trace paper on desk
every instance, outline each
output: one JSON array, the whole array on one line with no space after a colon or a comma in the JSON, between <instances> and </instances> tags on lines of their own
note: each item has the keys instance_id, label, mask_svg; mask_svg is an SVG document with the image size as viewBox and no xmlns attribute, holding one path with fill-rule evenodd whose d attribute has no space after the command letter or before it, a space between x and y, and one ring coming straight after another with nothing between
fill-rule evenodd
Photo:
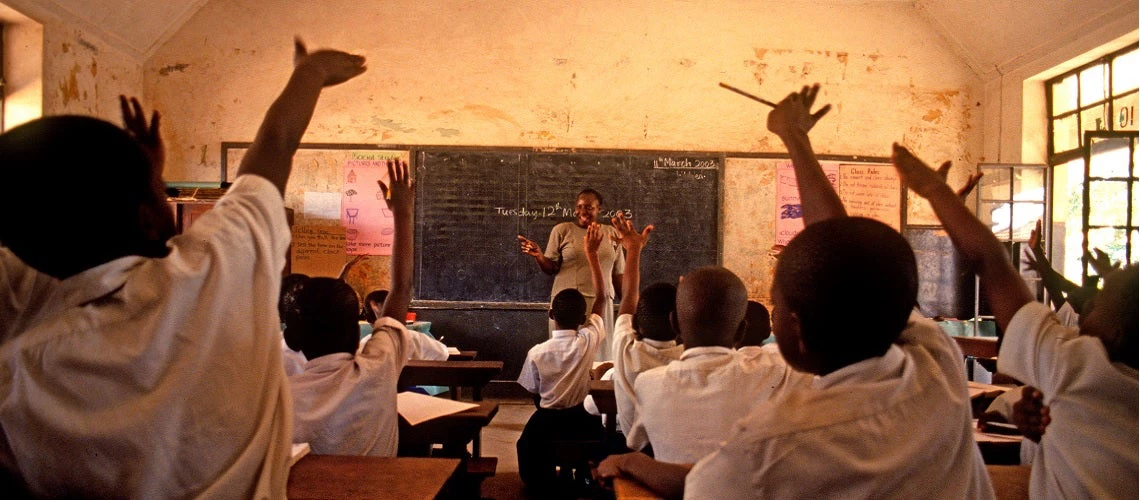
<instances>
[{"instance_id":1,"label":"paper on desk","mask_svg":"<svg viewBox=\"0 0 1140 500\"><path fill-rule=\"evenodd\" d=\"M311 450L309 443L294 443L292 446L291 455L289 459L288 464L290 467L310 452Z\"/></svg>"},{"instance_id":2,"label":"paper on desk","mask_svg":"<svg viewBox=\"0 0 1140 500\"><path fill-rule=\"evenodd\" d=\"M998 396L1011 388L989 384L985 384L973 381L968 381L968 390L970 398L974 398L982 395L993 396Z\"/></svg>"},{"instance_id":3,"label":"paper on desk","mask_svg":"<svg viewBox=\"0 0 1140 500\"><path fill-rule=\"evenodd\" d=\"M456 401L448 399L429 396L413 392L402 392L397 394L397 406L398 412L409 424L413 426L428 420L456 413L479 406L475 404Z\"/></svg>"},{"instance_id":4,"label":"paper on desk","mask_svg":"<svg viewBox=\"0 0 1140 500\"><path fill-rule=\"evenodd\" d=\"M448 348L447 346L447 353L450 355L456 355L460 354L460 350L458 348L449 346Z\"/></svg>"}]
</instances>

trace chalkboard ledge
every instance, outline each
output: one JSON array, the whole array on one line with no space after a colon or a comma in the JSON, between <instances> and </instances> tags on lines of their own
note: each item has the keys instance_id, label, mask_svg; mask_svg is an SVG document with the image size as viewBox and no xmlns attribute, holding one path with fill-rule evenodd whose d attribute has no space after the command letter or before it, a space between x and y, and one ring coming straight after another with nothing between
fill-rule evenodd
<instances>
[{"instance_id":1,"label":"chalkboard ledge","mask_svg":"<svg viewBox=\"0 0 1140 500\"><path fill-rule=\"evenodd\" d=\"M450 301L428 300L413 300L409 307L414 309L431 310L545 310L549 308L549 303L543 302L496 302L474 301Z\"/></svg>"}]
</instances>

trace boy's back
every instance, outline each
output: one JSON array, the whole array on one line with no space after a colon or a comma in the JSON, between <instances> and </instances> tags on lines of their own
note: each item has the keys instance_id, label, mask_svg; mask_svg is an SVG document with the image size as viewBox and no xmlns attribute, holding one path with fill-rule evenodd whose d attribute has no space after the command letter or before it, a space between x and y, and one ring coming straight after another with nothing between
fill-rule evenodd
<instances>
[{"instance_id":1,"label":"boy's back","mask_svg":"<svg viewBox=\"0 0 1140 500\"><path fill-rule=\"evenodd\" d=\"M543 408L559 409L572 407L582 403L588 393L589 370L595 355L605 337L603 320L601 316L592 313L580 330L555 330L552 334L552 338L532 347L529 351L518 380L525 389L540 396L539 405Z\"/></svg>"},{"instance_id":2,"label":"boy's back","mask_svg":"<svg viewBox=\"0 0 1140 500\"><path fill-rule=\"evenodd\" d=\"M686 498L742 497L881 498L973 498L990 496L988 477L972 436L968 397L961 371L961 355L955 343L932 322L914 314L899 343L884 356L857 363L817 379L811 389L790 392L762 404L736 425L722 448L697 463L686 482Z\"/></svg>"}]
</instances>

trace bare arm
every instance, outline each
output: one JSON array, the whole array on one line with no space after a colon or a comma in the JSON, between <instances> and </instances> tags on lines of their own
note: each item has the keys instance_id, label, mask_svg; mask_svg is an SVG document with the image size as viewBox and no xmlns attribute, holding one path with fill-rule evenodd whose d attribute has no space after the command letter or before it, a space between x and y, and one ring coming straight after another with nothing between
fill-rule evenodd
<instances>
[{"instance_id":1,"label":"bare arm","mask_svg":"<svg viewBox=\"0 0 1140 500\"><path fill-rule=\"evenodd\" d=\"M600 463L597 469L598 475L604 478L611 478L619 475L635 479L666 499L679 499L683 497L685 484L685 479L693 464L674 464L657 461L640 452L634 452L620 455L611 455Z\"/></svg>"},{"instance_id":2,"label":"bare arm","mask_svg":"<svg viewBox=\"0 0 1140 500\"><path fill-rule=\"evenodd\" d=\"M1053 269L1050 262L1045 255L1041 241L1042 227L1042 221L1038 220L1035 227L1032 231L1028 244L1031 252L1029 262L1038 273L1049 295L1050 300L1054 309L1058 309L1064 304L1064 295L1080 287L1065 278Z\"/></svg>"},{"instance_id":3,"label":"bare arm","mask_svg":"<svg viewBox=\"0 0 1140 500\"><path fill-rule=\"evenodd\" d=\"M403 323L406 318L411 299L414 258L413 238L414 234L414 184L411 179L407 163L389 160L387 167L390 187L379 181L379 185L385 196L387 204L394 216L394 236L392 248L390 291L383 305L381 314Z\"/></svg>"},{"instance_id":4,"label":"bare arm","mask_svg":"<svg viewBox=\"0 0 1140 500\"><path fill-rule=\"evenodd\" d=\"M1004 248L988 228L981 223L965 206L955 192L951 190L937 172L912 155L905 147L894 144L892 160L902 179L918 194L928 200L960 253L986 284L985 291L999 328L1004 331L1015 313L1024 305L1033 301L1033 296L1009 261Z\"/></svg>"},{"instance_id":5,"label":"bare arm","mask_svg":"<svg viewBox=\"0 0 1140 500\"><path fill-rule=\"evenodd\" d=\"M819 91L819 84L809 87L805 86L799 93L793 92L776 106L769 114L767 122L768 128L780 138L787 148L792 161L800 194L805 225L835 217L846 217L847 213L838 195L824 173L817 159L807 133L830 109L830 105L826 105L814 114L810 111Z\"/></svg>"},{"instance_id":6,"label":"bare arm","mask_svg":"<svg viewBox=\"0 0 1140 500\"><path fill-rule=\"evenodd\" d=\"M350 269L361 260L366 256L362 255L357 255L351 260L342 266L337 278L343 280L347 274Z\"/></svg>"},{"instance_id":7,"label":"bare arm","mask_svg":"<svg viewBox=\"0 0 1140 500\"><path fill-rule=\"evenodd\" d=\"M546 257L541 247L534 242L521 235L517 235L522 252L533 257L536 261L543 272L548 275L556 274L560 269L560 263L552 260Z\"/></svg>"},{"instance_id":8,"label":"bare arm","mask_svg":"<svg viewBox=\"0 0 1140 500\"><path fill-rule=\"evenodd\" d=\"M611 221L621 237L621 244L625 252L625 273L621 282L622 292L622 300L618 314L635 314L639 299L640 281L640 254L655 226L649 224L640 232L636 231L631 221L624 218L620 211Z\"/></svg>"},{"instance_id":9,"label":"bare arm","mask_svg":"<svg viewBox=\"0 0 1140 500\"><path fill-rule=\"evenodd\" d=\"M344 82L364 72L364 58L333 50L324 50L308 53L299 38L295 43L294 70L284 90L268 110L252 145L242 160L237 175L258 175L270 180L283 195L292 167L292 158L309 123L322 88Z\"/></svg>"},{"instance_id":10,"label":"bare arm","mask_svg":"<svg viewBox=\"0 0 1140 500\"><path fill-rule=\"evenodd\" d=\"M602 239L601 228L599 224L595 222L588 227L584 240L587 260L591 271L591 279L595 292L595 298L592 309L590 313L604 317L606 309L609 305L609 299L608 294L603 292L604 281L599 259L598 252Z\"/></svg>"}]
</instances>

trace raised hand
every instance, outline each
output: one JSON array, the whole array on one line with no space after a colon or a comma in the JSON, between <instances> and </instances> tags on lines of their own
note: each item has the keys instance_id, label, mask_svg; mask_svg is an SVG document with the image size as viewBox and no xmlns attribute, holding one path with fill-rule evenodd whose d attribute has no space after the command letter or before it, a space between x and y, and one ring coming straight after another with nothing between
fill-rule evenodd
<instances>
[{"instance_id":1,"label":"raised hand","mask_svg":"<svg viewBox=\"0 0 1140 500\"><path fill-rule=\"evenodd\" d=\"M819 83L811 86L804 86L799 93L795 92L790 94L775 107L769 114L767 120L767 126L770 131L780 136L796 133L806 133L830 110L831 106L827 104L813 114L811 110L820 89Z\"/></svg>"},{"instance_id":2,"label":"raised hand","mask_svg":"<svg viewBox=\"0 0 1140 500\"><path fill-rule=\"evenodd\" d=\"M955 194L964 201L977 185L984 173L979 171L978 172L971 173L966 182L962 187L955 191ZM951 161L945 161L936 171L945 183L948 176L948 173L952 165Z\"/></svg>"},{"instance_id":3,"label":"raised hand","mask_svg":"<svg viewBox=\"0 0 1140 500\"><path fill-rule=\"evenodd\" d=\"M384 195L387 206L394 212L410 214L414 205L414 183L410 176L407 162L395 160L388 160L387 165L389 182L391 186L385 184L379 180L377 182Z\"/></svg>"},{"instance_id":4,"label":"raised hand","mask_svg":"<svg viewBox=\"0 0 1140 500\"><path fill-rule=\"evenodd\" d=\"M137 98L132 97L128 100L126 96L120 94L119 98L124 128L141 146L149 159L153 169L154 174L160 178L164 168L165 158L165 148L159 131L160 115L157 110L153 110L149 126L148 125L142 107Z\"/></svg>"},{"instance_id":5,"label":"raised hand","mask_svg":"<svg viewBox=\"0 0 1140 500\"><path fill-rule=\"evenodd\" d=\"M944 178L945 172L950 168L950 162L944 162L937 172L931 168L912 154L907 148L897 143L893 144L892 161L906 185L924 198L929 198L941 188L948 188Z\"/></svg>"},{"instance_id":6,"label":"raised hand","mask_svg":"<svg viewBox=\"0 0 1140 500\"><path fill-rule=\"evenodd\" d=\"M299 68L303 66L318 71L322 79L322 85L327 87L342 83L363 73L366 69L364 57L336 50L324 49L309 53L300 38L295 38L294 68Z\"/></svg>"},{"instance_id":7,"label":"raised hand","mask_svg":"<svg viewBox=\"0 0 1140 500\"><path fill-rule=\"evenodd\" d=\"M596 256L602 240L601 227L596 221L588 226L584 238L584 245L587 256Z\"/></svg>"},{"instance_id":8,"label":"raised hand","mask_svg":"<svg viewBox=\"0 0 1140 500\"><path fill-rule=\"evenodd\" d=\"M538 257L544 254L540 246L533 241L521 235L516 235L519 242L521 251L525 254L534 257Z\"/></svg>"},{"instance_id":9,"label":"raised hand","mask_svg":"<svg viewBox=\"0 0 1140 500\"><path fill-rule=\"evenodd\" d=\"M1095 256L1087 250L1085 250L1085 257L1098 276L1104 277L1116 270L1120 269L1121 263L1113 263L1109 255L1099 248L1094 248Z\"/></svg>"},{"instance_id":10,"label":"raised hand","mask_svg":"<svg viewBox=\"0 0 1140 500\"><path fill-rule=\"evenodd\" d=\"M1035 442L1039 442L1051 420L1049 407L1043 403L1043 394L1035 388L1030 386L1024 386L1022 390L1022 398L1013 405L1012 423L1016 424L1020 432L1025 436Z\"/></svg>"},{"instance_id":11,"label":"raised hand","mask_svg":"<svg viewBox=\"0 0 1140 500\"><path fill-rule=\"evenodd\" d=\"M619 211L610 221L620 235L613 238L621 243L627 254L637 251L644 247L648 240L651 233L654 229L654 225L648 225L639 233L629 219L625 219L623 214Z\"/></svg>"}]
</instances>

